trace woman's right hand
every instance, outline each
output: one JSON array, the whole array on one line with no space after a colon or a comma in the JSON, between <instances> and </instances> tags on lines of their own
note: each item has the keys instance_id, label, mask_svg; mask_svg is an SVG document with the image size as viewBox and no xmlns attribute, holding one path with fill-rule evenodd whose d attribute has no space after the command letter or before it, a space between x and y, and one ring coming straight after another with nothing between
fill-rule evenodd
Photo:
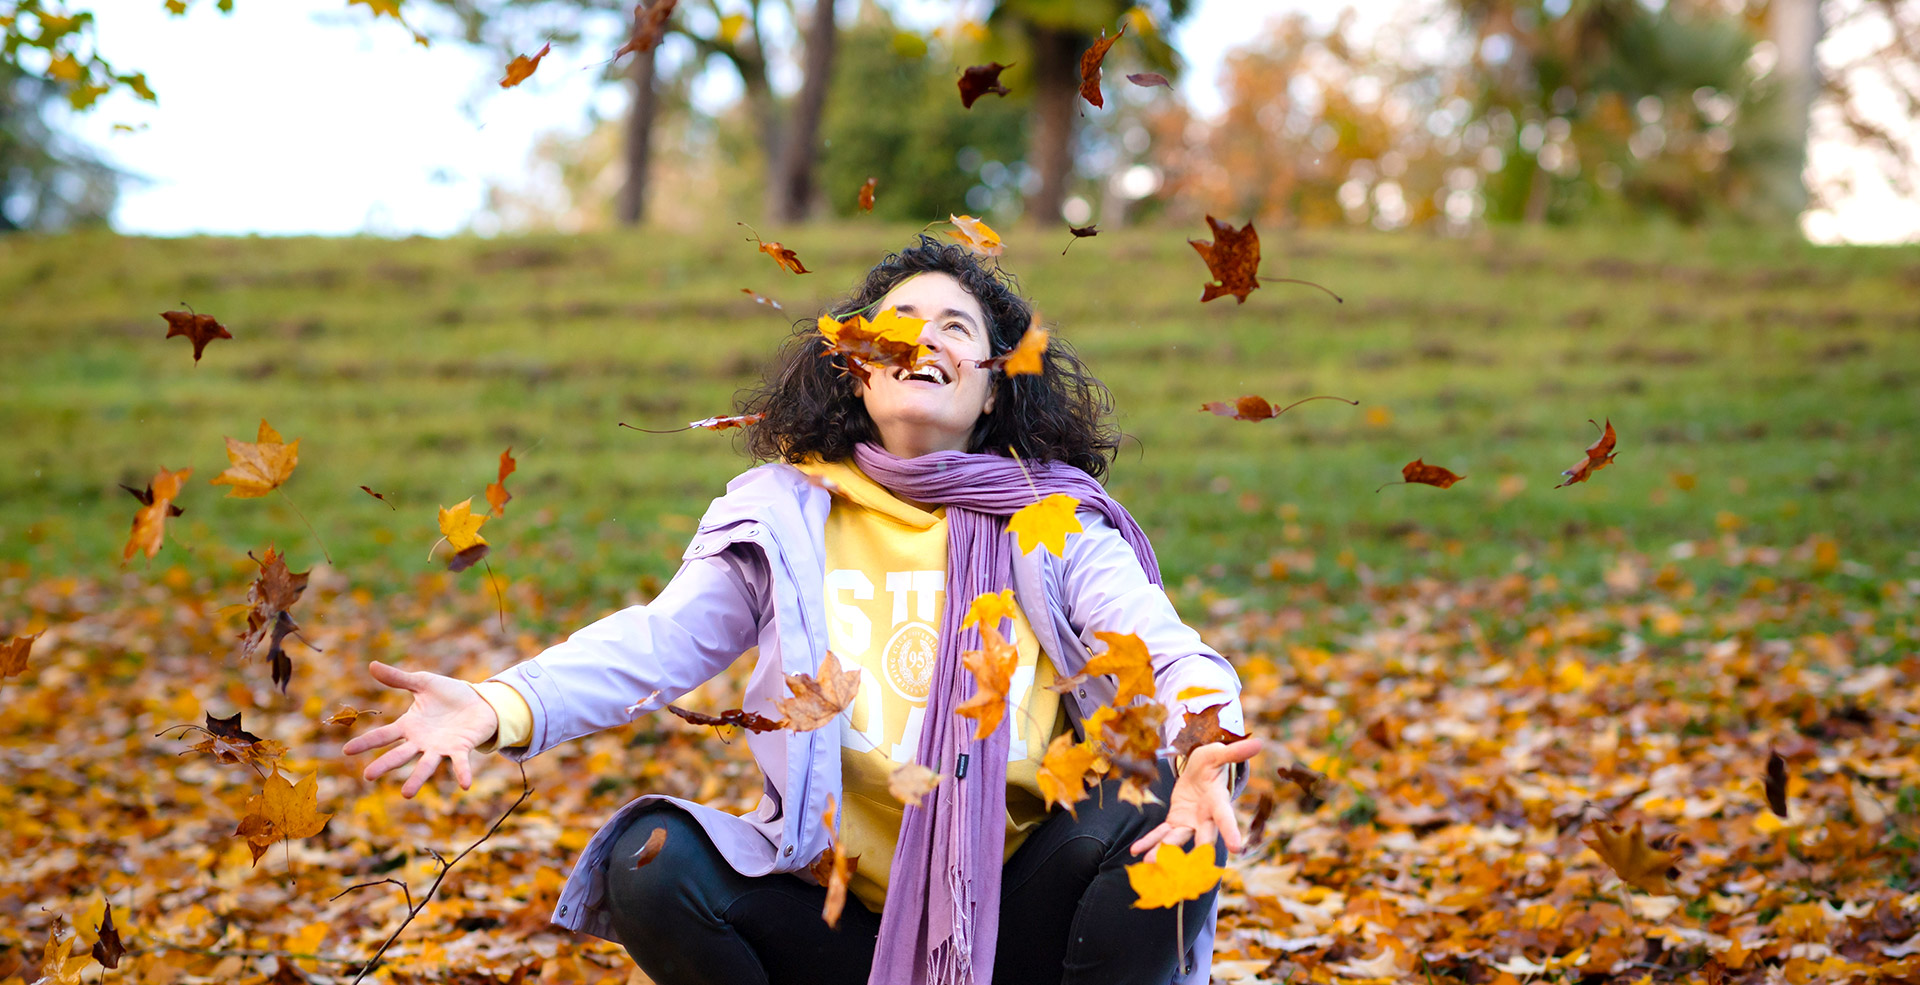
<instances>
[{"instance_id":1,"label":"woman's right hand","mask_svg":"<svg viewBox=\"0 0 1920 985\"><path fill-rule=\"evenodd\" d=\"M404 797L412 798L435 773L442 758L450 760L453 775L463 790L472 785L472 768L468 757L474 748L492 738L498 728L498 716L489 703L468 682L431 672L405 671L374 660L370 665L371 675L381 684L412 693L413 703L397 720L352 738L343 745L342 753L348 756L398 743L367 766L362 777L371 781L419 756L419 760L401 789Z\"/></svg>"}]
</instances>

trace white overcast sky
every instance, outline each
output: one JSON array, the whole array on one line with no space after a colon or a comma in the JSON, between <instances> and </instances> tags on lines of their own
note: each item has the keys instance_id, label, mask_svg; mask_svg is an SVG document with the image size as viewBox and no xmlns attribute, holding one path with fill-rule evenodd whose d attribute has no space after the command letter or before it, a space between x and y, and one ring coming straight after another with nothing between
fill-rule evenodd
<instances>
[{"instance_id":1,"label":"white overcast sky","mask_svg":"<svg viewBox=\"0 0 1920 985\"><path fill-rule=\"evenodd\" d=\"M502 67L494 54L449 42L422 49L392 20L373 21L365 6L346 9L341 0L241 0L234 15L221 15L205 0L183 17L167 16L158 0L113 0L100 6L99 50L119 68L144 71L161 98L157 108L117 91L92 111L69 118L67 128L119 167L143 177L125 187L113 219L118 230L134 234L450 234L464 229L481 207L487 180L518 186L534 141L545 131L582 131L591 108L616 117L626 98L618 86L596 86L602 54L556 50L528 83L507 91L496 87ZM1304 0L1198 0L1175 40L1190 66L1181 88L1190 105L1205 114L1219 109L1218 73L1227 50L1251 37L1264 19L1297 9L1328 17L1335 5ZM1803 225L1816 241L1920 242L1920 202L1901 199L1869 173L1834 213L1809 215ZM949 0L909 0L910 18L927 27L952 14ZM738 85L715 70L696 97L710 103L730 99ZM1846 148L1814 147L1816 166L1847 167ZM1376 17L1401 0L1369 0L1360 5Z\"/></svg>"}]
</instances>

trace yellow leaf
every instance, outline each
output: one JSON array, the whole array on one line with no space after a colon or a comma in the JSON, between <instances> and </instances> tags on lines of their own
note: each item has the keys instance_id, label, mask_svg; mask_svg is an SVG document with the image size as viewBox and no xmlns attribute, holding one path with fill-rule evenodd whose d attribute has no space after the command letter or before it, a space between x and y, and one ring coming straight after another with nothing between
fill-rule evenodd
<instances>
[{"instance_id":1,"label":"yellow leaf","mask_svg":"<svg viewBox=\"0 0 1920 985\"><path fill-rule=\"evenodd\" d=\"M86 71L70 53L62 53L50 62L47 69L47 75L57 80L68 83L78 83L86 77Z\"/></svg>"},{"instance_id":2,"label":"yellow leaf","mask_svg":"<svg viewBox=\"0 0 1920 985\"><path fill-rule=\"evenodd\" d=\"M889 792L897 799L909 806L920 806L921 800L926 795L945 778L945 774L937 773L916 762L901 765L893 770L889 778Z\"/></svg>"},{"instance_id":3,"label":"yellow leaf","mask_svg":"<svg viewBox=\"0 0 1920 985\"><path fill-rule=\"evenodd\" d=\"M737 12L720 18L718 33L719 40L724 44L730 45L736 42L742 33L747 23L747 15Z\"/></svg>"},{"instance_id":4,"label":"yellow leaf","mask_svg":"<svg viewBox=\"0 0 1920 985\"><path fill-rule=\"evenodd\" d=\"M1172 907L1184 901L1197 899L1215 886L1225 870L1213 863L1214 846L1197 844L1190 850L1184 850L1170 843L1162 842L1156 849L1153 859L1127 866L1126 870L1130 884L1138 896L1132 907L1142 909Z\"/></svg>"},{"instance_id":5,"label":"yellow leaf","mask_svg":"<svg viewBox=\"0 0 1920 985\"><path fill-rule=\"evenodd\" d=\"M1074 804L1086 798L1087 775L1100 758L1089 742L1075 743L1070 733L1063 733L1053 738L1036 776L1039 789L1049 810L1057 802L1078 819Z\"/></svg>"},{"instance_id":6,"label":"yellow leaf","mask_svg":"<svg viewBox=\"0 0 1920 985\"><path fill-rule=\"evenodd\" d=\"M901 314L896 308L886 308L878 313L869 323L870 329L876 339L904 344L917 344L926 323L925 319Z\"/></svg>"},{"instance_id":7,"label":"yellow leaf","mask_svg":"<svg viewBox=\"0 0 1920 985\"><path fill-rule=\"evenodd\" d=\"M37 633L30 635L13 637L0 644L0 679L16 676L24 672L28 665L28 657L33 643L42 634Z\"/></svg>"},{"instance_id":8,"label":"yellow leaf","mask_svg":"<svg viewBox=\"0 0 1920 985\"><path fill-rule=\"evenodd\" d=\"M255 443L238 442L230 437L225 438L230 467L209 483L231 485L227 498L254 498L267 495L289 479L298 461L299 440L284 444L280 435L262 418Z\"/></svg>"},{"instance_id":9,"label":"yellow leaf","mask_svg":"<svg viewBox=\"0 0 1920 985\"><path fill-rule=\"evenodd\" d=\"M1002 254L1003 246L999 234L982 221L971 216L950 214L950 221L956 228L947 234L958 240L970 250L983 256L996 257Z\"/></svg>"},{"instance_id":10,"label":"yellow leaf","mask_svg":"<svg viewBox=\"0 0 1920 985\"><path fill-rule=\"evenodd\" d=\"M1029 553L1037 545L1044 545L1057 556L1063 556L1066 537L1069 533L1083 532L1084 528L1075 514L1080 500L1067 494L1054 493L1013 513L1008 521L1007 529L1018 536L1020 553Z\"/></svg>"},{"instance_id":11,"label":"yellow leaf","mask_svg":"<svg viewBox=\"0 0 1920 985\"><path fill-rule=\"evenodd\" d=\"M440 531L456 551L461 551L473 546L488 543L478 532L488 518L485 514L476 515L471 512L471 496L451 509L443 507L438 510L438 522Z\"/></svg>"},{"instance_id":12,"label":"yellow leaf","mask_svg":"<svg viewBox=\"0 0 1920 985\"><path fill-rule=\"evenodd\" d=\"M1013 589L1007 589L997 593L989 592L978 595L973 601L961 625L966 628L976 624L997 629L1004 618L1011 617L1015 608Z\"/></svg>"},{"instance_id":13,"label":"yellow leaf","mask_svg":"<svg viewBox=\"0 0 1920 985\"><path fill-rule=\"evenodd\" d=\"M317 772L294 785L276 771L266 779L262 792L249 798L245 806L246 813L234 835L246 837L256 861L273 842L291 838L306 838L318 833L333 815L317 811Z\"/></svg>"},{"instance_id":14,"label":"yellow leaf","mask_svg":"<svg viewBox=\"0 0 1920 985\"><path fill-rule=\"evenodd\" d=\"M1675 870L1675 854L1653 849L1644 836L1640 822L1636 821L1631 828L1624 831L1610 822L1595 821L1587 828L1593 839L1583 841L1626 883L1654 895L1669 895L1677 892L1669 880Z\"/></svg>"},{"instance_id":15,"label":"yellow leaf","mask_svg":"<svg viewBox=\"0 0 1920 985\"><path fill-rule=\"evenodd\" d=\"M1087 674L1109 674L1114 676L1118 684L1118 693L1115 699L1115 704L1124 704L1136 696L1152 697L1157 693L1154 678L1151 656L1138 636L1134 634L1096 631L1095 636L1109 645L1106 651L1088 661L1085 668Z\"/></svg>"}]
</instances>

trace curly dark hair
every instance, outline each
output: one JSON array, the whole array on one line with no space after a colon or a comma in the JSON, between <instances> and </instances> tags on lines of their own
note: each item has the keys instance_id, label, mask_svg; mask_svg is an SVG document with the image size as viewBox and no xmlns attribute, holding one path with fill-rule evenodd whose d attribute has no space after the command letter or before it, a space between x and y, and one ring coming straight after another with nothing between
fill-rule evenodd
<instances>
[{"instance_id":1,"label":"curly dark hair","mask_svg":"<svg viewBox=\"0 0 1920 985\"><path fill-rule=\"evenodd\" d=\"M1107 420L1113 409L1111 393L1087 369L1068 343L1055 336L1048 342L1041 374L994 375L995 413L983 414L974 426L967 451L1007 455L1009 446L1030 461L1064 461L1099 479L1105 475L1119 445L1119 431ZM831 462L850 459L857 442L879 442L879 434L854 386L842 354L822 358L821 338L815 320L802 320L782 346L758 386L743 391L737 399L738 413L766 415L747 429L747 451L756 459L798 462L813 454ZM980 304L986 316L991 354L998 356L1013 349L1032 321L1032 310L1012 278L959 245L941 242L921 233L918 243L887 256L869 271L860 287L831 310L840 313L868 309L904 280L922 273L947 273L956 279Z\"/></svg>"}]
</instances>

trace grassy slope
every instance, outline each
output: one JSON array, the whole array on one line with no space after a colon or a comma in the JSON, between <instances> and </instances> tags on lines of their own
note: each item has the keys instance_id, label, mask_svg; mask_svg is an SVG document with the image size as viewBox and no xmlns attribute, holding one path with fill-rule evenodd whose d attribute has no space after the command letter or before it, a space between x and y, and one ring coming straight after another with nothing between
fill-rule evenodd
<instances>
[{"instance_id":1,"label":"grassy slope","mask_svg":"<svg viewBox=\"0 0 1920 985\"><path fill-rule=\"evenodd\" d=\"M1171 584L1262 594L1280 554L1294 583L1379 578L1500 573L1524 555L1572 583L1588 582L1623 548L1665 555L1671 543L1734 531L1744 542L1792 546L1817 533L1834 537L1858 578L1913 577L1920 403L1920 250L1816 249L1734 232L1703 236L1506 231L1473 240L1359 234L1267 235L1267 271L1317 280L1346 296L1342 306L1308 287L1268 285L1247 302L1196 303L1204 270L1176 228L1105 233L1058 256L1065 236L1013 230L1005 265L1113 389L1128 441L1111 486L1154 536ZM912 230L859 225L810 227L782 236L817 273L789 276L729 230L691 240L650 233L502 240L142 240L95 236L0 239L0 423L0 561L25 574L112 573L135 505L115 484L144 485L158 466L195 468L172 541L155 564L228 580L269 540L288 550L296 569L321 558L295 502L355 583L390 591L427 570L436 506L480 495L506 445L520 460L507 517L488 525L495 571L613 599L671 573L698 512L746 462L725 434L640 435L615 422L663 428L724 411L789 327L738 291L748 285L808 316ZM261 416L302 447L288 499L232 500L206 482L224 468L223 434L250 441ZM1321 401L1259 425L1200 415L1197 404L1253 391L1281 400L1325 392L1362 400L1358 409ZM219 317L238 338L212 344L198 367L157 314L184 301ZM1586 418L1610 417L1620 432L1619 461L1583 486L1550 488L1595 435ZM1416 455L1469 476L1455 488L1377 487ZM397 513L358 490L361 483L387 494Z\"/></svg>"}]
</instances>

